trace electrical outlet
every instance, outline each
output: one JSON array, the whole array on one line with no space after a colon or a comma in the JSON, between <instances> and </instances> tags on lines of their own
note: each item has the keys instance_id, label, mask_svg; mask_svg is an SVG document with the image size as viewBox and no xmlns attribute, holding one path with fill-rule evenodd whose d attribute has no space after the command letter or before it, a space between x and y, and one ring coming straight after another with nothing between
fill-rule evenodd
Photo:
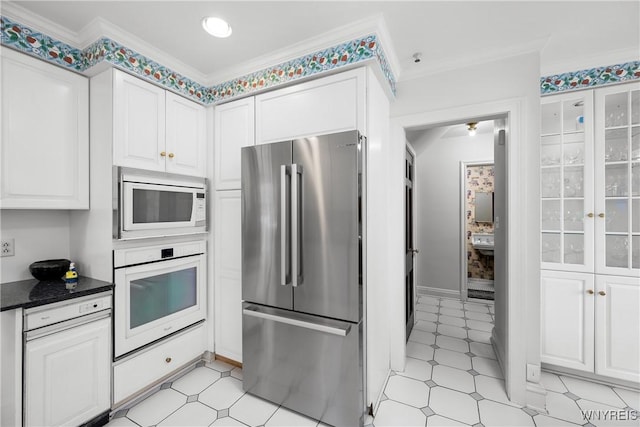
<instances>
[{"instance_id":1,"label":"electrical outlet","mask_svg":"<svg viewBox=\"0 0 640 427\"><path fill-rule=\"evenodd\" d=\"M2 239L0 246L1 251L0 256L3 257L10 256L14 256L15 254L15 240L12 238L8 239Z\"/></svg>"}]
</instances>

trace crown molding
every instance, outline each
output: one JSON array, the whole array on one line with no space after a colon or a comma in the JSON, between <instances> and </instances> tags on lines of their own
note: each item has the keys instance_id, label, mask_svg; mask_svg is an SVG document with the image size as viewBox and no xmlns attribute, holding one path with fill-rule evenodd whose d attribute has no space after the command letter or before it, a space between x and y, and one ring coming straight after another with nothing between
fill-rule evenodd
<instances>
[{"instance_id":1,"label":"crown molding","mask_svg":"<svg viewBox=\"0 0 640 427\"><path fill-rule=\"evenodd\" d=\"M179 60L162 50L99 16L86 25L78 34L81 49L85 49L97 40L104 37L114 40L130 49L155 61L201 84L207 80L207 76L203 73L191 66Z\"/></svg>"},{"instance_id":2,"label":"crown molding","mask_svg":"<svg viewBox=\"0 0 640 427\"><path fill-rule=\"evenodd\" d=\"M98 17L86 25L77 33L36 14L11 1L2 1L2 14L11 19L76 48L83 50L103 37L111 39L165 66L193 80L200 82L207 80L207 76L203 73L168 54L140 38L102 18Z\"/></svg>"},{"instance_id":3,"label":"crown molding","mask_svg":"<svg viewBox=\"0 0 640 427\"><path fill-rule=\"evenodd\" d=\"M548 42L549 37L544 37L502 49L496 49L489 51L485 51L475 54L469 55L463 58L453 58L450 60L441 62L437 64L427 65L429 59L424 57L422 61L426 66L422 69L406 71L399 76L398 81L402 81L411 80L458 69L466 68L480 64L494 62L512 57L534 52L541 52Z\"/></svg>"},{"instance_id":4,"label":"crown molding","mask_svg":"<svg viewBox=\"0 0 640 427\"><path fill-rule=\"evenodd\" d=\"M602 54L570 59L547 64L541 64L541 76L549 76L567 73L573 70L581 70L601 67L605 64L621 64L638 60L638 49L631 48L627 49L616 49Z\"/></svg>"},{"instance_id":5,"label":"crown molding","mask_svg":"<svg viewBox=\"0 0 640 427\"><path fill-rule=\"evenodd\" d=\"M11 1L2 1L1 14L11 19L36 30L53 38L76 48L80 47L80 41L76 33L46 18L36 14Z\"/></svg>"},{"instance_id":6,"label":"crown molding","mask_svg":"<svg viewBox=\"0 0 640 427\"><path fill-rule=\"evenodd\" d=\"M325 49L329 46L335 46L359 38L364 34L375 34L379 44L382 45L393 74L397 76L397 61L388 32L382 14L377 14L334 29L326 33L300 41L281 49L275 50L246 62L209 74L202 83L209 86L232 80L236 78L274 65L288 62L307 55L311 52L319 51Z\"/></svg>"}]
</instances>

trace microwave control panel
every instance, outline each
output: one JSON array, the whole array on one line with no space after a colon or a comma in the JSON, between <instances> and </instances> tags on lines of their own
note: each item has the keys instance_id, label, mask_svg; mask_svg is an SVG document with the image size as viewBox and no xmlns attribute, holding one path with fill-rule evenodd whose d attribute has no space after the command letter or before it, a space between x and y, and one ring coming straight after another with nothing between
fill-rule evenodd
<instances>
[{"instance_id":1,"label":"microwave control panel","mask_svg":"<svg viewBox=\"0 0 640 427\"><path fill-rule=\"evenodd\" d=\"M201 223L205 223L206 219L206 200L204 192L195 193L195 220L196 224Z\"/></svg>"}]
</instances>

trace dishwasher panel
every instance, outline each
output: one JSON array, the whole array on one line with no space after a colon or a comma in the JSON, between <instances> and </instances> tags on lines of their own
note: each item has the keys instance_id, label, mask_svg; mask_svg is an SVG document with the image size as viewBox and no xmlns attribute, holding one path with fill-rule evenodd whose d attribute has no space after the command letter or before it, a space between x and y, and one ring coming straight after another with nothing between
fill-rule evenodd
<instances>
[{"instance_id":1,"label":"dishwasher panel","mask_svg":"<svg viewBox=\"0 0 640 427\"><path fill-rule=\"evenodd\" d=\"M111 317L106 317L36 338L28 340L25 347L25 388L24 392L25 426L80 425L110 409L111 329Z\"/></svg>"}]
</instances>

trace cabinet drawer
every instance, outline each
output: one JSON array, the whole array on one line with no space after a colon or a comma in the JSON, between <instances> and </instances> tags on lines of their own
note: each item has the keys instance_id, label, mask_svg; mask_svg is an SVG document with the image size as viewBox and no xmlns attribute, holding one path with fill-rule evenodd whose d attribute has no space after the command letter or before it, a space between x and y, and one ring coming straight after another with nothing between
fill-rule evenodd
<instances>
[{"instance_id":1,"label":"cabinet drawer","mask_svg":"<svg viewBox=\"0 0 640 427\"><path fill-rule=\"evenodd\" d=\"M124 361L117 363L113 369L113 401L115 405L145 388L154 385L160 380L179 369L202 354L206 350L205 324L200 324L199 326L184 332Z\"/></svg>"}]
</instances>

